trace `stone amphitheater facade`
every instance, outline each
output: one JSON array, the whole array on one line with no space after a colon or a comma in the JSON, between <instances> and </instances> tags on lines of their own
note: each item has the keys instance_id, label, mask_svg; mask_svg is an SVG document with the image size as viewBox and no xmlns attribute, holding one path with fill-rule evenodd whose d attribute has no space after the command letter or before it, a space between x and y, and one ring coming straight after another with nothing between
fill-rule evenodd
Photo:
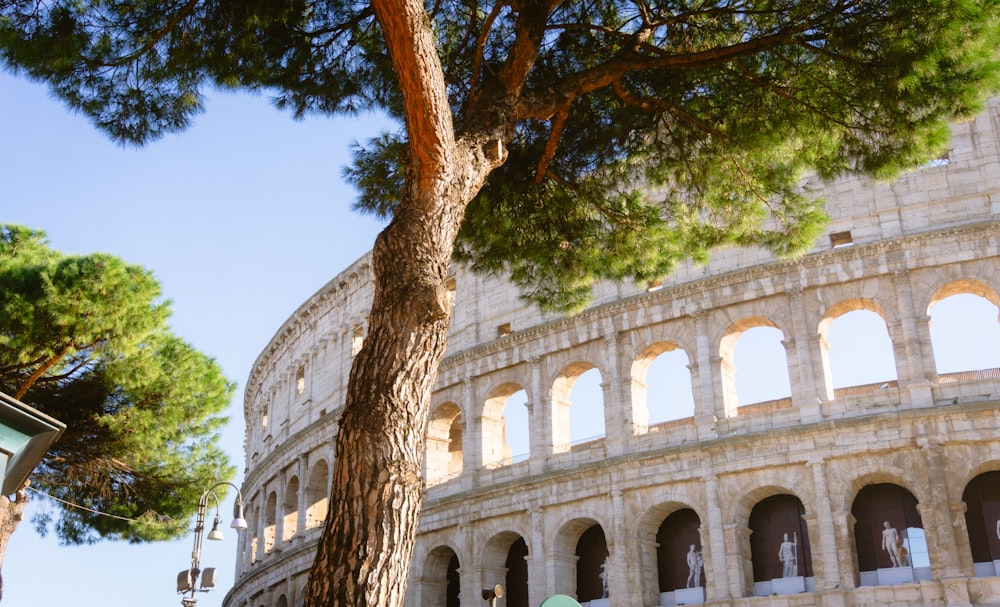
<instances>
[{"instance_id":1,"label":"stone amphitheater facade","mask_svg":"<svg viewBox=\"0 0 1000 607\"><path fill-rule=\"evenodd\" d=\"M660 286L601 284L589 309L571 317L543 313L519 299L512 285L454 267L453 315L448 354L440 368L427 431L426 491L407 593L407 606L487 605L480 592L499 583L507 589L500 606L538 605L548 596L565 593L589 605L643 606L700 603L723 606L1000 605L1000 511L1000 380L992 368L939 374L930 330L931 308L959 292L1000 304L1000 120L996 102L974 121L955 126L948 158L886 184L850 179L820 185L832 222L808 255L779 261L756 249L718 251L707 264L683 266ZM240 539L235 586L224 600L227 607L283 607L299 605L327 506L334 438L352 359L364 339L372 272L367 255L340 273L293 313L256 360L245 391L248 530ZM826 333L836 318L855 310L872 311L884 321L897 376L877 385L833 388ZM790 389L789 397L750 405L738 402L733 355L739 335L760 325L780 330ZM662 422L651 416L646 373L655 357L672 351L687 355L693 415ZM569 434L574 380L592 367L600 370L604 436L576 445ZM514 394L524 394L530 455L513 458L504 408ZM895 568L879 535L890 521L912 555ZM778 557L785 534L793 541L793 571L783 569ZM691 580L686 558L691 549L701 557L701 579Z\"/></svg>"}]
</instances>

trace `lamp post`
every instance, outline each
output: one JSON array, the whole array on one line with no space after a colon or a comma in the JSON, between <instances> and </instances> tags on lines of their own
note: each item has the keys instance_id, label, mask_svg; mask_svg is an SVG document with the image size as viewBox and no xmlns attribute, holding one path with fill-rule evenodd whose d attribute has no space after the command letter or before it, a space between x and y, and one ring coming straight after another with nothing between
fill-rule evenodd
<instances>
[{"instance_id":1,"label":"lamp post","mask_svg":"<svg viewBox=\"0 0 1000 607\"><path fill-rule=\"evenodd\" d=\"M235 484L228 482L220 482L207 489L202 495L198 504L196 524L194 530L194 546L192 552L190 569L180 572L177 579L177 592L181 594L190 592L190 596L182 597L182 607L195 607L197 600L195 596L197 591L206 592L216 585L215 568L206 568L203 572L200 568L202 541L209 495L216 501L216 511L212 528L207 537L211 540L220 540L224 538L220 527L222 520L219 514L219 501L214 490L224 485L228 485L236 490L236 499L233 511L233 520L230 526L235 529L246 529L248 525L244 517L244 507L242 495L239 489ZM198 589L199 575L201 579L201 585Z\"/></svg>"}]
</instances>

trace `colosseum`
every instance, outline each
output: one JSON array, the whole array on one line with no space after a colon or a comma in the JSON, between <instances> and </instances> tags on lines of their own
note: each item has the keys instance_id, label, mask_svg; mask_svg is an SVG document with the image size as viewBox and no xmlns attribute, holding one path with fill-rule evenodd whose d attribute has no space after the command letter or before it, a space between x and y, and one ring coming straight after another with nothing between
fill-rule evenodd
<instances>
[{"instance_id":1,"label":"colosseum","mask_svg":"<svg viewBox=\"0 0 1000 607\"><path fill-rule=\"evenodd\" d=\"M1000 605L1000 374L997 308L1000 300L1000 106L996 101L978 119L955 126L948 155L889 184L852 179L813 185L825 199L831 222L808 255L783 261L751 248L718 251L707 264L684 266L660 285L601 284L587 310L572 316L544 313L521 300L512 285L455 267L449 351L437 379L426 436L425 497L407 590L408 607L446 607L491 604L482 591L502 584L501 607L537 606L552 595L567 595L590 607L701 604L732 606ZM246 383L246 474L243 486L251 526L239 541L235 586L224 599L227 607L285 607L299 605L327 507L333 443L351 361L365 337L371 282L370 258L364 256L329 282L291 315L259 356ZM949 362L975 355L973 337L988 344L975 362ZM971 338L950 339L962 324L972 326Z\"/></svg>"}]
</instances>

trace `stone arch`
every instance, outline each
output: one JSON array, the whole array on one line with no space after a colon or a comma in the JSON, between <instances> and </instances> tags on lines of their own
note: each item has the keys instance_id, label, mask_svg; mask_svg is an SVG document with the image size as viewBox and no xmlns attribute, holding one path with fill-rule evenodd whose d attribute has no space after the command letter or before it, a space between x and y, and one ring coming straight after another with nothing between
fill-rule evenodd
<instances>
[{"instance_id":1,"label":"stone arch","mask_svg":"<svg viewBox=\"0 0 1000 607\"><path fill-rule=\"evenodd\" d=\"M498 466L513 463L513 452L508 439L510 431L525 433L530 431L528 416L524 415L515 416L524 423L509 427L507 418L513 406L525 406L510 402L513 397L520 393L527 394L522 385L511 382L505 382L491 390L484 404L482 419L482 443L483 463L487 466Z\"/></svg>"},{"instance_id":2,"label":"stone arch","mask_svg":"<svg viewBox=\"0 0 1000 607\"><path fill-rule=\"evenodd\" d=\"M285 594L280 594L277 598L274 604L275 607L288 607L288 600Z\"/></svg>"},{"instance_id":3,"label":"stone arch","mask_svg":"<svg viewBox=\"0 0 1000 607\"><path fill-rule=\"evenodd\" d=\"M956 280L948 280L936 288L931 295L927 303L926 309L928 313L935 304L946 298L954 295L963 294L973 295L981 297L1000 308L1000 293L991 285L981 280L970 278L961 278Z\"/></svg>"},{"instance_id":4,"label":"stone arch","mask_svg":"<svg viewBox=\"0 0 1000 607\"><path fill-rule=\"evenodd\" d=\"M913 558L922 549L915 544L923 539L923 526L916 497L907 489L895 483L875 483L866 485L857 493L852 504L851 513L855 521L854 536L856 557L860 575L860 585L882 585L914 581L912 569ZM884 575L879 570L885 569L907 570ZM903 552L897 547L901 541L909 554ZM917 538L915 530L921 530ZM926 552L926 544L921 548Z\"/></svg>"},{"instance_id":5,"label":"stone arch","mask_svg":"<svg viewBox=\"0 0 1000 607\"><path fill-rule=\"evenodd\" d=\"M555 590L556 594L565 594L579 598L578 591L578 564L579 558L577 554L578 545L581 538L587 530L595 526L603 530L603 526L595 519L588 517L573 517L556 527L556 531L551 542L552 550L551 560L553 569Z\"/></svg>"},{"instance_id":6,"label":"stone arch","mask_svg":"<svg viewBox=\"0 0 1000 607\"><path fill-rule=\"evenodd\" d=\"M651 590L656 591L647 593L651 599L659 599L663 593L674 593L679 590L700 589L705 587L707 580L705 573L705 548L702 536L702 518L694 509L685 505L673 504L661 506L655 509L655 519L659 519L653 539L653 561L650 565L651 575ZM689 557L692 563L689 567Z\"/></svg>"},{"instance_id":7,"label":"stone arch","mask_svg":"<svg viewBox=\"0 0 1000 607\"><path fill-rule=\"evenodd\" d=\"M425 474L428 484L437 484L460 474L463 468L463 452L464 418L460 407L455 402L447 401L437 406L431 413L429 417L425 450Z\"/></svg>"},{"instance_id":8,"label":"stone arch","mask_svg":"<svg viewBox=\"0 0 1000 607\"><path fill-rule=\"evenodd\" d=\"M964 278L940 285L931 296L927 308L929 328L929 338L934 357L935 369L941 381L961 381L978 378L974 376L966 377L969 372L1000 368L1000 326L997 322L1000 305L1000 296L993 287L979 280Z\"/></svg>"},{"instance_id":9,"label":"stone arch","mask_svg":"<svg viewBox=\"0 0 1000 607\"><path fill-rule=\"evenodd\" d=\"M813 573L808 529L804 520L805 510L803 503L798 497L789 493L778 493L762 499L755 504L749 515L750 547L754 583L769 582L778 578L811 578ZM755 595L790 594L772 585L763 592L755 591ZM794 591L801 592L804 588L804 579L801 588Z\"/></svg>"},{"instance_id":10,"label":"stone arch","mask_svg":"<svg viewBox=\"0 0 1000 607\"><path fill-rule=\"evenodd\" d=\"M658 341L643 348L632 361L630 372L631 400L633 427L634 433L645 433L653 425L694 416L694 403L690 365L691 358L687 351L675 341ZM651 368L660 374L656 377L650 377ZM670 380L661 382L661 375Z\"/></svg>"},{"instance_id":11,"label":"stone arch","mask_svg":"<svg viewBox=\"0 0 1000 607\"><path fill-rule=\"evenodd\" d=\"M897 371L896 356L885 310L873 299L857 297L838 301L827 309L818 326L821 346L821 357L825 383L835 396L854 395L867 389L872 391L897 385ZM849 376L846 370L853 370Z\"/></svg>"},{"instance_id":12,"label":"stone arch","mask_svg":"<svg viewBox=\"0 0 1000 607\"><path fill-rule=\"evenodd\" d=\"M282 542L288 542L297 534L298 516L299 482L298 477L293 475L288 479L283 496L282 507L283 520L282 521Z\"/></svg>"},{"instance_id":13,"label":"stone arch","mask_svg":"<svg viewBox=\"0 0 1000 607\"><path fill-rule=\"evenodd\" d=\"M552 383L550 396L552 423L552 431L553 451L558 453L570 450L573 439L572 423L577 416L571 419L571 393L580 377L585 373L595 369L600 373L599 369L592 363L580 361L572 363L564 367L556 376ZM601 436L604 432L604 408L603 395L591 395L595 401L586 403L587 409L600 410L600 416L595 411L591 411L589 416L595 424L599 423Z\"/></svg>"},{"instance_id":14,"label":"stone arch","mask_svg":"<svg viewBox=\"0 0 1000 607\"><path fill-rule=\"evenodd\" d=\"M309 480L306 489L306 510L305 529L311 529L319 527L324 523L327 514L330 482L329 475L329 467L325 459L320 459L313 464L309 476Z\"/></svg>"},{"instance_id":15,"label":"stone arch","mask_svg":"<svg viewBox=\"0 0 1000 607\"><path fill-rule=\"evenodd\" d=\"M640 515L636 521L634 533L639 546L639 562L640 580L644 599L643 604L652 605L660 603L660 593L677 590L664 585L662 568L670 566L662 553L671 549L662 539L663 526L666 520L676 513L687 510L692 512L699 521L703 521L705 513L697 506L693 506L687 502L685 497L677 495L674 499L666 500L655 504ZM696 543L703 555L706 563L711 555L707 553L709 539L702 534L707 532L707 527L700 526ZM687 582L687 545L679 556L684 563L684 582ZM705 582L710 582L704 575L707 566L701 571ZM683 545L688 539L679 541L678 545Z\"/></svg>"},{"instance_id":16,"label":"stone arch","mask_svg":"<svg viewBox=\"0 0 1000 607\"><path fill-rule=\"evenodd\" d=\"M484 549L482 567L484 578L481 582L483 588L490 588L499 582L505 589L505 596L497 600L496 607L528 607L528 564L526 559L529 553L526 541L521 535L513 531L503 531L488 540Z\"/></svg>"},{"instance_id":17,"label":"stone arch","mask_svg":"<svg viewBox=\"0 0 1000 607\"><path fill-rule=\"evenodd\" d=\"M458 607L460 603L460 563L456 551L448 545L439 545L428 552L424 562L420 581L422 593L422 607Z\"/></svg>"},{"instance_id":18,"label":"stone arch","mask_svg":"<svg viewBox=\"0 0 1000 607\"><path fill-rule=\"evenodd\" d=\"M755 412L764 407L764 403L771 403L775 406L790 406L790 383L787 356L783 342L787 338L779 326L771 320L762 316L746 316L732 323L725 329L719 342L720 376L723 403L726 417ZM769 338L764 342L773 342L776 336L778 345L768 349L765 356L753 356L752 361L760 366L753 373L767 381L776 388L766 392L766 397L740 397L740 392L748 392L749 383L745 378L738 377L737 364L737 347L746 344L742 341L747 331L755 331L759 329L769 329L777 331L777 335ZM754 409L740 410L740 405L759 405Z\"/></svg>"}]
</instances>

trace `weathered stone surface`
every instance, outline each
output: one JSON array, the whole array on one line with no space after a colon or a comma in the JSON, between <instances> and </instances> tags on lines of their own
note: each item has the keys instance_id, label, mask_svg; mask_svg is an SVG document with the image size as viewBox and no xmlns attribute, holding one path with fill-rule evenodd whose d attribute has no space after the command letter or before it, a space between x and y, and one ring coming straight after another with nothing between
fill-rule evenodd
<instances>
[{"instance_id":1,"label":"weathered stone surface","mask_svg":"<svg viewBox=\"0 0 1000 607\"><path fill-rule=\"evenodd\" d=\"M520 301L511 285L456 268L449 355L441 366L428 430L425 501L408 590L408 606L442 605L450 555L460 560L461 596L466 599L503 580L507 550L518 537L527 543L529 604L576 591L576 542L589 525L600 524L608 540L610 604L636 606L659 604L655 538L661 522L674 511L689 507L699 516L708 605L987 605L1000 603L1000 576L977 577L965 524L963 490L979 474L1000 469L1000 380L994 375L938 376L929 336L929 306L947 296L966 291L1000 303L1000 135L994 103L983 117L955 129L949 164L913 172L888 185L847 178L822 187L831 217L828 234L849 233L852 245L834 248L826 235L805 258L779 262L756 250L723 250L704 265L682 267L658 289L647 293L645 286L601 285L591 308L572 318L542 313ZM325 511L337 418L353 354L363 338L371 281L367 256L346 269L295 311L257 358L245 392L247 474L243 486L251 528L241 539L236 586L225 599L228 607L267 607L299 604ZM863 486L889 482L908 489L919 502L930 561L930 580L886 586L863 586L852 532L852 503ZM812 557L811 592L755 599L748 520L755 503L775 494L792 494L803 503ZM883 316L896 358L897 380L885 386L835 392L827 367L824 333L834 318L860 308ZM783 332L792 396L784 401L740 407L735 399L730 348L740 332L758 325L776 326ZM647 423L645 365L650 357L679 347L689 358L695 415L657 426ZM605 437L582 445L569 445L569 392L573 378L592 366L601 370ZM522 388L528 397L531 455L516 462L504 440L503 402Z\"/></svg>"}]
</instances>

